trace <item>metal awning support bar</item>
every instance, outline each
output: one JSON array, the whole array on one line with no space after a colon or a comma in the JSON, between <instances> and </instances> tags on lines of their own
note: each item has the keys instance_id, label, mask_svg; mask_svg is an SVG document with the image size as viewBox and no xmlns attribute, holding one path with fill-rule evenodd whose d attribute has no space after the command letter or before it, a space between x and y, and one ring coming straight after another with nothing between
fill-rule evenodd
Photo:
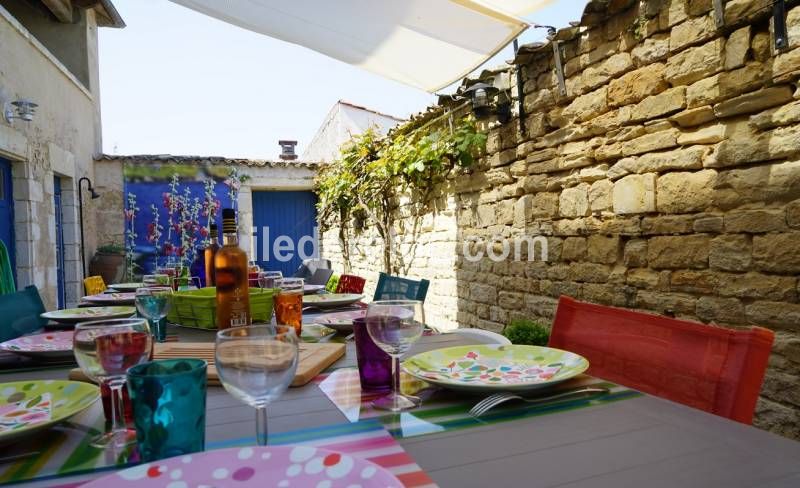
<instances>
[{"instance_id":1,"label":"metal awning support bar","mask_svg":"<svg viewBox=\"0 0 800 488\"><path fill-rule=\"evenodd\" d=\"M786 49L788 46L788 35L786 23L786 9L785 0L774 0L773 7L773 19L774 41L775 50L777 51Z\"/></svg>"},{"instance_id":2,"label":"metal awning support bar","mask_svg":"<svg viewBox=\"0 0 800 488\"><path fill-rule=\"evenodd\" d=\"M724 16L724 0L713 0L713 7L715 23L717 28L721 28L725 25Z\"/></svg>"},{"instance_id":3,"label":"metal awning support bar","mask_svg":"<svg viewBox=\"0 0 800 488\"><path fill-rule=\"evenodd\" d=\"M567 92L565 82L565 77L563 67L560 45L560 41L553 39L552 43L554 55L555 68L559 86L559 92L561 96L566 96Z\"/></svg>"},{"instance_id":4,"label":"metal awning support bar","mask_svg":"<svg viewBox=\"0 0 800 488\"><path fill-rule=\"evenodd\" d=\"M518 105L519 127L520 133L524 135L525 133L525 119L526 115L524 107L524 85L522 77L522 66L518 65L516 68L516 79L518 95ZM519 48L518 39L513 40L514 53L516 58Z\"/></svg>"}]
</instances>

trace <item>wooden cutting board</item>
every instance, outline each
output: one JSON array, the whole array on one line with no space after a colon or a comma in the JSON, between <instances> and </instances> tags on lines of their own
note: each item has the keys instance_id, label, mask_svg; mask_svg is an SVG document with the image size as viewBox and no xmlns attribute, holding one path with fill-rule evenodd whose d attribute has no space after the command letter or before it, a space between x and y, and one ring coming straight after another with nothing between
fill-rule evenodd
<instances>
[{"instance_id":1,"label":"wooden cutting board","mask_svg":"<svg viewBox=\"0 0 800 488\"><path fill-rule=\"evenodd\" d=\"M291 386L301 386L306 384L334 362L345 354L345 345L337 343L300 343L298 368ZM208 362L207 376L209 385L219 386L220 382L214 363L214 354L215 344L206 342L202 343L176 343L156 343L154 347L154 359L196 358L203 359ZM69 379L79 381L90 381L78 367L70 371Z\"/></svg>"}]
</instances>

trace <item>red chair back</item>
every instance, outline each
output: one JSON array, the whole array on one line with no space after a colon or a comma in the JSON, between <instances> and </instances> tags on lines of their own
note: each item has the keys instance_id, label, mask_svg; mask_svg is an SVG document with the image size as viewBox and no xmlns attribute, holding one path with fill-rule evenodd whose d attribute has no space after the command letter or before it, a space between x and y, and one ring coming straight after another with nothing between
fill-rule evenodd
<instances>
[{"instance_id":1,"label":"red chair back","mask_svg":"<svg viewBox=\"0 0 800 488\"><path fill-rule=\"evenodd\" d=\"M656 396L664 398L750 425L763 380L774 336L772 331L759 327L736 330L666 317L653 314L587 303L562 296L559 302L549 342L549 346L577 353L587 358L590 363L589 374Z\"/></svg>"},{"instance_id":2,"label":"red chair back","mask_svg":"<svg viewBox=\"0 0 800 488\"><path fill-rule=\"evenodd\" d=\"M363 293L366 280L358 276L345 274L341 275L336 289L336 293L350 293L359 294Z\"/></svg>"}]
</instances>

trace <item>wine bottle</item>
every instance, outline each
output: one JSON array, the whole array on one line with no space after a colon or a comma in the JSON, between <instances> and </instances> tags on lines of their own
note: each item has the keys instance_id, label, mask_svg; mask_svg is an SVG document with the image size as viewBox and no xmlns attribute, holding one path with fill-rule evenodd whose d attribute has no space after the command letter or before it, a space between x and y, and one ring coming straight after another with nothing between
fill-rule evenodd
<instances>
[{"instance_id":1,"label":"wine bottle","mask_svg":"<svg viewBox=\"0 0 800 488\"><path fill-rule=\"evenodd\" d=\"M205 286L211 287L216 285L215 276L215 257L220 247L218 241L218 226L215 224L210 224L210 243L204 251L205 269Z\"/></svg>"},{"instance_id":2,"label":"wine bottle","mask_svg":"<svg viewBox=\"0 0 800 488\"><path fill-rule=\"evenodd\" d=\"M251 321L249 302L248 269L248 259L246 254L238 245L238 239L235 213L234 209L223 209L223 245L217 252L214 260L215 266L216 300L217 310L216 314L218 329L225 329L233 327L250 325Z\"/></svg>"}]
</instances>

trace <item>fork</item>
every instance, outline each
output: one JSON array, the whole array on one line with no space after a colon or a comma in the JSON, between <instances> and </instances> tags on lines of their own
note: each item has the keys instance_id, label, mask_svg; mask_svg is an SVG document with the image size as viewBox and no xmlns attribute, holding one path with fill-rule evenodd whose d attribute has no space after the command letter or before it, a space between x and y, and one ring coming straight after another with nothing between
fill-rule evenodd
<instances>
[{"instance_id":1,"label":"fork","mask_svg":"<svg viewBox=\"0 0 800 488\"><path fill-rule=\"evenodd\" d=\"M491 409L509 400L521 400L528 403L539 403L576 396L583 396L589 394L606 394L610 392L609 388L597 387L585 387L567 391L552 395L534 398L526 398L520 395L509 392L503 392L491 395L476 404L468 413L474 417L479 417L486 413Z\"/></svg>"}]
</instances>

